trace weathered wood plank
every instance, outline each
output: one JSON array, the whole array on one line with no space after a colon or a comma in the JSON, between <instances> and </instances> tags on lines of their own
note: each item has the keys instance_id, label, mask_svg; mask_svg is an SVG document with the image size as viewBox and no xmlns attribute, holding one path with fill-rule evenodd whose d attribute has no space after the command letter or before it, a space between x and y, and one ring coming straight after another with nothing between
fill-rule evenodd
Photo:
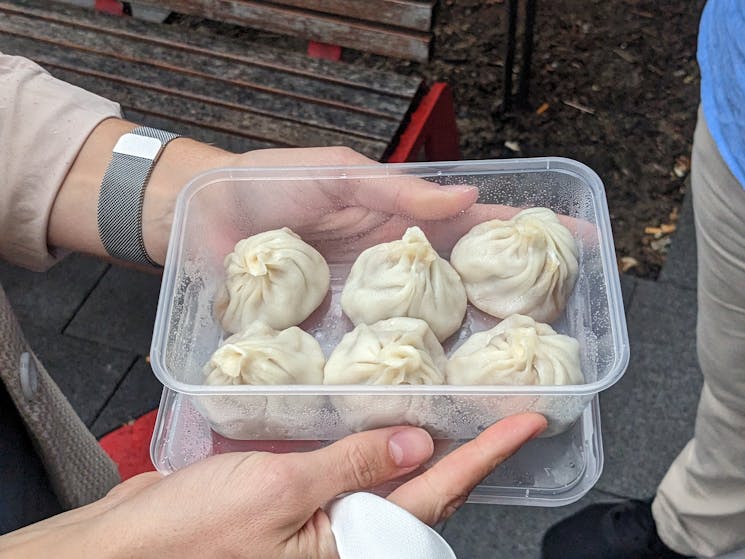
<instances>
[{"instance_id":1,"label":"weathered wood plank","mask_svg":"<svg viewBox=\"0 0 745 559\"><path fill-rule=\"evenodd\" d=\"M170 118L142 113L132 109L123 111L125 118L136 123L175 132L187 137L222 148L231 152L240 153L253 150L280 147L279 144L236 135L201 126L175 121Z\"/></svg>"},{"instance_id":2,"label":"weathered wood plank","mask_svg":"<svg viewBox=\"0 0 745 559\"><path fill-rule=\"evenodd\" d=\"M62 68L40 58L39 63L46 67L54 76L120 103L125 110L134 110L144 114L169 119L191 125L206 127L213 130L265 142L273 143L281 147L304 147L346 145L374 159L380 159L387 148L387 142L368 140L287 121L213 105L207 102L187 98L168 92L142 88L135 80L117 79L91 72L84 72L76 68Z\"/></svg>"},{"instance_id":3,"label":"weathered wood plank","mask_svg":"<svg viewBox=\"0 0 745 559\"><path fill-rule=\"evenodd\" d=\"M410 106L410 100L343 85L334 84L321 80L225 59L191 51L177 46L166 46L151 43L146 40L120 36L71 24L48 21L41 22L32 16L8 13L0 21L0 28L7 33L43 40L52 44L96 52L125 60L135 60L153 65L168 71L174 71L211 78L255 91L283 96L300 104L313 103L399 122Z\"/></svg>"},{"instance_id":4,"label":"weathered wood plank","mask_svg":"<svg viewBox=\"0 0 745 559\"><path fill-rule=\"evenodd\" d=\"M421 78L368 68L362 66L311 58L304 55L253 43L249 43L194 32L185 37L180 30L167 25L156 25L128 18L113 17L59 3L42 0L15 0L11 2L0 0L0 12L22 14L37 17L43 22L55 22L98 30L132 40L140 40L170 48L180 48L191 53L222 57L233 62L253 65L275 71L326 81L330 83L401 97L410 100L417 92L422 82Z\"/></svg>"},{"instance_id":5,"label":"weathered wood plank","mask_svg":"<svg viewBox=\"0 0 745 559\"><path fill-rule=\"evenodd\" d=\"M425 32L431 30L434 1L398 0L313 0L271 0L272 3L303 8L317 12L349 17L376 23L402 27Z\"/></svg>"},{"instance_id":6,"label":"weathered wood plank","mask_svg":"<svg viewBox=\"0 0 745 559\"><path fill-rule=\"evenodd\" d=\"M295 8L285 7L259 2L228 0L138 0L142 4L155 5L168 8L178 12L195 15L207 18L333 44L392 57L425 62L429 59L431 34L415 31L407 31L353 21L334 16L319 15Z\"/></svg>"},{"instance_id":7,"label":"weathered wood plank","mask_svg":"<svg viewBox=\"0 0 745 559\"><path fill-rule=\"evenodd\" d=\"M184 73L176 65L166 69L161 65L141 62L121 56L110 56L76 48L75 44L64 41L56 42L44 39L30 38L10 34L8 18L0 18L0 41L7 49L63 67L90 70L115 78L121 76L142 84L143 88L169 92L215 105L288 121L311 125L318 128L366 138L389 141L397 131L400 121L385 119L357 112L301 101L282 95L266 93L208 77ZM106 35L99 35L103 40L107 40ZM124 45L124 54L129 49Z\"/></svg>"}]
</instances>

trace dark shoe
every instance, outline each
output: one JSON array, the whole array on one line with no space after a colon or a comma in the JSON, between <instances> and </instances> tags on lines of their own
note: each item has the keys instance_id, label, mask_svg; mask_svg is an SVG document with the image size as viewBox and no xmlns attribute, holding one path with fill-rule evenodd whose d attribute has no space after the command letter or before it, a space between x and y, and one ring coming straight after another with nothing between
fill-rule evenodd
<instances>
[{"instance_id":1,"label":"dark shoe","mask_svg":"<svg viewBox=\"0 0 745 559\"><path fill-rule=\"evenodd\" d=\"M681 559L685 557L670 549L659 538L651 510L651 501L628 500L620 503L591 505L551 527L544 536L542 544L542 559Z\"/></svg>"}]
</instances>

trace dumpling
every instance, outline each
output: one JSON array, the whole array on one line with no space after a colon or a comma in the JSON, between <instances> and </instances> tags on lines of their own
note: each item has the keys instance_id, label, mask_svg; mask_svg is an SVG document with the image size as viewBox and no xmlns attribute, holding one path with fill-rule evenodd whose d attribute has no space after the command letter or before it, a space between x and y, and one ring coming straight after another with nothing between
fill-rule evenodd
<instances>
[{"instance_id":1,"label":"dumpling","mask_svg":"<svg viewBox=\"0 0 745 559\"><path fill-rule=\"evenodd\" d=\"M552 385L583 384L584 380L580 365L579 343L572 337L556 333L551 326L537 322L529 316L514 315L507 318L490 330L473 334L465 343L452 354L446 366L447 383L455 385Z\"/></svg>"},{"instance_id":2,"label":"dumpling","mask_svg":"<svg viewBox=\"0 0 745 559\"><path fill-rule=\"evenodd\" d=\"M411 227L405 233L402 239L374 246L362 252L353 265L343 290L341 300L342 309L355 325L362 323L369 324L392 317L410 317L425 320L440 341L445 340L459 328L464 318L467 302L466 292L458 274L449 263L437 254L419 227Z\"/></svg>"},{"instance_id":3,"label":"dumpling","mask_svg":"<svg viewBox=\"0 0 745 559\"><path fill-rule=\"evenodd\" d=\"M322 384L325 358L319 343L309 334L296 327L279 331L257 321L243 331L228 338L213 354L203 368L204 384L221 386L238 385ZM306 431L310 437L325 420L322 398L316 395L249 394L243 393L234 395L202 396L193 400L216 432L228 437L238 439L269 439L301 436Z\"/></svg>"},{"instance_id":4,"label":"dumpling","mask_svg":"<svg viewBox=\"0 0 745 559\"><path fill-rule=\"evenodd\" d=\"M360 324L353 331L346 334L328 359L324 372L324 384L399 385L437 385L445 383L444 368L447 361L443 349L427 324L419 319L400 317L381 321L371 325ZM370 394L366 395L353 395L331 396L331 400L344 423L354 431L401 424L431 425L436 419L431 403L431 396L422 394Z\"/></svg>"},{"instance_id":5,"label":"dumpling","mask_svg":"<svg viewBox=\"0 0 745 559\"><path fill-rule=\"evenodd\" d=\"M443 349L426 322L416 318L398 317L380 321L371 325L361 324L345 335L329 357L324 370L324 384L380 384L393 385L442 384L444 380L444 367L446 359Z\"/></svg>"},{"instance_id":6,"label":"dumpling","mask_svg":"<svg viewBox=\"0 0 745 559\"><path fill-rule=\"evenodd\" d=\"M281 331L276 330L260 322L254 322L241 332L230 337L214 352L204 369L206 385L236 385L240 384L261 385L296 384L322 384L325 358L319 343L309 334L297 327L291 327Z\"/></svg>"},{"instance_id":7,"label":"dumpling","mask_svg":"<svg viewBox=\"0 0 745 559\"><path fill-rule=\"evenodd\" d=\"M548 208L531 208L522 211L510 220L493 220L477 225L456 243L451 253L450 261L462 278L470 302L484 312L502 318L515 314L525 314L541 322L552 322L561 314L574 287L578 273L578 250L570 231L560 223L555 213Z\"/></svg>"},{"instance_id":8,"label":"dumpling","mask_svg":"<svg viewBox=\"0 0 745 559\"><path fill-rule=\"evenodd\" d=\"M322 255L287 227L257 234L237 242L233 252L226 257L224 263L226 274L225 288L215 305L224 330L231 333L239 332L255 321L260 321L279 330L301 323L322 303L329 289L330 277L329 267Z\"/></svg>"}]
</instances>

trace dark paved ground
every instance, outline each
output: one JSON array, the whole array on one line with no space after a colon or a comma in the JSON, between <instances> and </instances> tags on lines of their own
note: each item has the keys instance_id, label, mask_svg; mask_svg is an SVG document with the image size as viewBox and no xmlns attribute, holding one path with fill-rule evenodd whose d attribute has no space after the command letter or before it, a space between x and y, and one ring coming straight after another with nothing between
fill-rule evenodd
<instances>
[{"instance_id":1,"label":"dark paved ground","mask_svg":"<svg viewBox=\"0 0 745 559\"><path fill-rule=\"evenodd\" d=\"M694 412L701 383L695 352L695 244L691 206L687 200L665 269L657 282L623 276L622 283L631 339L631 362L624 379L601 396L602 426L605 455L605 471L596 488L577 504L557 509L467 505L446 523L443 533L461 558L537 558L541 533L554 522L587 503L614 498L651 496L668 465L692 434ZM99 436L157 406L162 390L146 362L160 283L160 278L109 265L75 254L45 274L36 274L0 263L0 278L35 349L88 426Z\"/></svg>"}]
</instances>

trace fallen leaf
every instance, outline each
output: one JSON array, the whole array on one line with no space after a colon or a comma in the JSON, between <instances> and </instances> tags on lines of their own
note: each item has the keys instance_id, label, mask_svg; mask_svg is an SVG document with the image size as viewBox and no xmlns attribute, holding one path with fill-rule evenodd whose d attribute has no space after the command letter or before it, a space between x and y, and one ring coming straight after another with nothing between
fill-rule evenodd
<instances>
[{"instance_id":1,"label":"fallen leaf","mask_svg":"<svg viewBox=\"0 0 745 559\"><path fill-rule=\"evenodd\" d=\"M674 164L673 171L676 177L681 178L686 176L690 170L690 160L686 155L682 155L677 157Z\"/></svg>"},{"instance_id":2,"label":"fallen leaf","mask_svg":"<svg viewBox=\"0 0 745 559\"><path fill-rule=\"evenodd\" d=\"M626 272L631 269L639 265L639 261L631 256L625 256L620 258L620 268L622 272Z\"/></svg>"},{"instance_id":3,"label":"fallen leaf","mask_svg":"<svg viewBox=\"0 0 745 559\"><path fill-rule=\"evenodd\" d=\"M649 246L654 250L661 253L665 254L667 251L671 242L671 237L665 237L652 241Z\"/></svg>"}]
</instances>

